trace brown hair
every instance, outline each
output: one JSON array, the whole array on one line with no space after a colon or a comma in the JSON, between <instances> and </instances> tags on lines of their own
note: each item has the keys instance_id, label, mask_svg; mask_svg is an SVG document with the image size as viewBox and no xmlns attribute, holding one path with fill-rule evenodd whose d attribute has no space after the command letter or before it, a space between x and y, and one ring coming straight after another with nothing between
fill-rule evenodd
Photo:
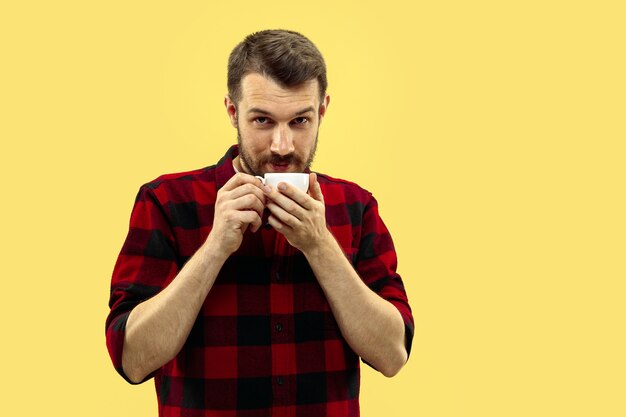
<instances>
[{"instance_id":1,"label":"brown hair","mask_svg":"<svg viewBox=\"0 0 626 417\"><path fill-rule=\"evenodd\" d=\"M232 50L228 62L228 69L227 82L229 95L235 104L239 102L241 94L241 81L244 76L250 73L259 73L270 78L282 86L287 87L293 87L313 79L318 79L320 102L324 99L327 87L326 68L324 60L320 52L309 39L297 32L285 30L263 30L249 35Z\"/></svg>"}]
</instances>

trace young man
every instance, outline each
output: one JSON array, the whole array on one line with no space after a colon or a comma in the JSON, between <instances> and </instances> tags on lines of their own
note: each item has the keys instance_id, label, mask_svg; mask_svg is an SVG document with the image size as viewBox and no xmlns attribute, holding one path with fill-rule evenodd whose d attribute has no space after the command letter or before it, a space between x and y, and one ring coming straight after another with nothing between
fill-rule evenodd
<instances>
[{"instance_id":1,"label":"young man","mask_svg":"<svg viewBox=\"0 0 626 417\"><path fill-rule=\"evenodd\" d=\"M139 383L154 377L161 416L359 416L359 357L386 376L394 376L407 361L413 335L413 319L401 279L396 272L396 257L391 238L379 215L373 195L352 183L309 171L315 153L319 126L329 107L325 63L317 48L301 34L283 30L253 33L234 49L229 60L226 111L238 134L238 141L216 165L190 172L162 176L140 189L131 217L130 230L113 272L109 315L106 325L107 345L115 367L128 382ZM282 182L277 188L266 187L255 176L270 172L308 172L310 185L306 193Z\"/></svg>"}]
</instances>

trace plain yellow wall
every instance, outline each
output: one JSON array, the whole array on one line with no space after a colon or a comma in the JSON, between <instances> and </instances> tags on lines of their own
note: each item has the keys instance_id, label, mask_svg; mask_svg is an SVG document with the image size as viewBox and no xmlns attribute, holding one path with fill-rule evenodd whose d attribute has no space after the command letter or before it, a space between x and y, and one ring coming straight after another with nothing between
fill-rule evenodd
<instances>
[{"instance_id":1,"label":"plain yellow wall","mask_svg":"<svg viewBox=\"0 0 626 417\"><path fill-rule=\"evenodd\" d=\"M127 230L131 207L139 186L161 174L213 165L236 137L223 109L227 54L247 33L266 28L290 28L308 35L327 59L331 105L321 129L315 170L355 181L374 193L397 245L400 266L417 321L412 360L398 376L389 380L363 367L362 416L397 416L626 416L625 307L625 117L626 113L625 10L621 1L325 1L306 2L112 1L4 2L0 9L0 90L2 281L0 301L3 415L156 416L153 382L133 388L114 372L105 349L104 330L110 275Z\"/></svg>"}]
</instances>

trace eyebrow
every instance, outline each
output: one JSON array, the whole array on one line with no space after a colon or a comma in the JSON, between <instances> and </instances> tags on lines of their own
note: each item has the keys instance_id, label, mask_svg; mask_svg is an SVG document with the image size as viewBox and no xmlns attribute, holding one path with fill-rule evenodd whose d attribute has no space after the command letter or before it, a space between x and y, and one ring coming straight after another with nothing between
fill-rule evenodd
<instances>
[{"instance_id":1,"label":"eyebrow","mask_svg":"<svg viewBox=\"0 0 626 417\"><path fill-rule=\"evenodd\" d=\"M255 113L269 116L274 117L271 112L268 111L261 108L255 107L253 107L246 112L249 113ZM310 112L314 112L315 110L313 106L309 106L309 107L303 109L293 114L293 118Z\"/></svg>"}]
</instances>

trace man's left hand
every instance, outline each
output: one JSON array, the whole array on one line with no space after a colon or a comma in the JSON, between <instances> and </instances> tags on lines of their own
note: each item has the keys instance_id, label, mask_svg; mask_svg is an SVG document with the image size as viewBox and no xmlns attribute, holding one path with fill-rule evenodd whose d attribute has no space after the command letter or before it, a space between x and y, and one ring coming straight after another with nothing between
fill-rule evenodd
<instances>
[{"instance_id":1,"label":"man's left hand","mask_svg":"<svg viewBox=\"0 0 626 417\"><path fill-rule=\"evenodd\" d=\"M316 175L312 172L309 176L309 188L308 193L303 192L292 185L287 183L279 183L277 189L272 188L269 192L265 192L267 199L266 207L270 210L269 224L276 230L284 235L290 244L305 253L317 247L332 236L326 225L324 199Z\"/></svg>"}]
</instances>

